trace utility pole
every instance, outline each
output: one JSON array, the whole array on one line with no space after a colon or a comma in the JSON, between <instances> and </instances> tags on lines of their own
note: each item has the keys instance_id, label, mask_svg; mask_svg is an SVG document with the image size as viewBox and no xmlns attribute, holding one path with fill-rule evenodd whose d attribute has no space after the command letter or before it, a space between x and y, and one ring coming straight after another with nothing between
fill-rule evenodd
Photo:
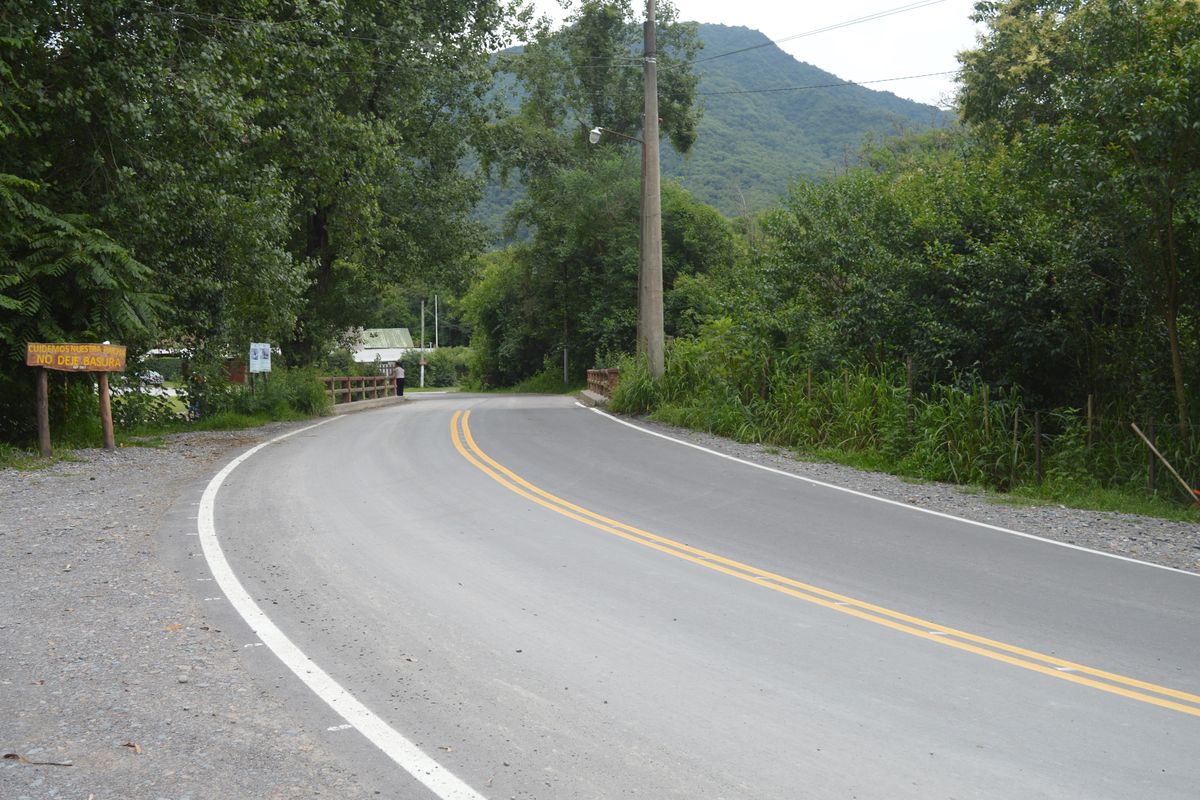
<instances>
[{"instance_id":1,"label":"utility pole","mask_svg":"<svg viewBox=\"0 0 1200 800\"><path fill-rule=\"evenodd\" d=\"M436 350L439 346L438 315L438 297L435 293L434 304L434 310L435 314L434 325L435 341L434 346Z\"/></svg>"},{"instance_id":2,"label":"utility pole","mask_svg":"<svg viewBox=\"0 0 1200 800\"><path fill-rule=\"evenodd\" d=\"M420 387L424 389L425 367L425 302L422 298L421 305L421 330L419 347L420 379Z\"/></svg>"},{"instance_id":3,"label":"utility pole","mask_svg":"<svg viewBox=\"0 0 1200 800\"><path fill-rule=\"evenodd\" d=\"M641 257L641 268L639 272L639 313L638 350L648 356L650 375L656 379L661 378L665 370L662 271L662 254L659 133L656 63L655 0L647 0L647 17L644 27L644 72L643 179Z\"/></svg>"}]
</instances>

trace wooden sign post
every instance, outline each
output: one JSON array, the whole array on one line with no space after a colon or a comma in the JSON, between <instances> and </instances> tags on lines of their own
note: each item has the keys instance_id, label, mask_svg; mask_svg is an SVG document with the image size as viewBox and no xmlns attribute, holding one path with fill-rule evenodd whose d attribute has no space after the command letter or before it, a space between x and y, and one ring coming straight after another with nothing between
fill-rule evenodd
<instances>
[{"instance_id":1,"label":"wooden sign post","mask_svg":"<svg viewBox=\"0 0 1200 800\"><path fill-rule=\"evenodd\" d=\"M49 424L49 385L48 376L50 370L70 372L94 372L99 374L99 390L100 410L104 444L105 449L111 450L115 448L108 372L123 372L126 365L126 348L122 345L81 343L27 343L26 365L39 368L37 383L37 418L40 453L44 458L52 455Z\"/></svg>"}]
</instances>

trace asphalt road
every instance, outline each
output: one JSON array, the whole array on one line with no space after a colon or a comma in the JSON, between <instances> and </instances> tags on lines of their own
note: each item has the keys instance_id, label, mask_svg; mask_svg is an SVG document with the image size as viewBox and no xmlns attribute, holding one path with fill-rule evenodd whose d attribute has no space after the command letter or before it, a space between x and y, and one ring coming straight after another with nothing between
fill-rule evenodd
<instances>
[{"instance_id":1,"label":"asphalt road","mask_svg":"<svg viewBox=\"0 0 1200 800\"><path fill-rule=\"evenodd\" d=\"M277 686L280 703L300 710L384 796L404 798L1197 798L1200 785L1200 577L1118 559L924 513L758 469L653 436L559 398L445 396L334 420L263 448L226 474L213 503L214 532L232 575L303 658L295 669L366 708L341 718L280 664L271 636L245 633L261 677ZM363 734L397 743L387 755Z\"/></svg>"}]
</instances>

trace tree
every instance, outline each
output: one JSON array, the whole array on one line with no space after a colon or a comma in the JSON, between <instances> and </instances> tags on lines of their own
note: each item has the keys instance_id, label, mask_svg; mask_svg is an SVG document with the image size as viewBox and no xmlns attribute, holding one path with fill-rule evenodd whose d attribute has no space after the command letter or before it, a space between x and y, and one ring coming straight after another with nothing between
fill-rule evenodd
<instances>
[{"instance_id":1,"label":"tree","mask_svg":"<svg viewBox=\"0 0 1200 800\"><path fill-rule=\"evenodd\" d=\"M27 342L111 339L137 347L148 342L159 303L146 289L152 271L106 234L92 226L85 215L63 213L38 201L41 184L0 170L0 397L0 440L20 441L33 435L34 415L29 411L35 373L22 367ZM18 82L11 65L34 43L27 37L0 38L0 141L8 147L33 128L21 99L23 88Z\"/></svg>"},{"instance_id":2,"label":"tree","mask_svg":"<svg viewBox=\"0 0 1200 800\"><path fill-rule=\"evenodd\" d=\"M640 132L643 95L640 62L642 31L628 0L583 0L561 30L553 31L544 22L527 48L499 59L498 69L515 76L511 89L523 97L518 114L497 120L489 129L487 166L519 172L528 193L510 215L511 232L528 231L532 236L489 267L466 301L485 373L509 382L556 363L565 348L577 373L601 355L629 350L634 340L640 223L639 151L627 141L613 136L597 147L588 143L587 132L597 124L632 137ZM694 25L677 23L670 7L663 10L659 39L661 129L677 149L686 151L694 140L699 111L693 105L697 77L689 66L699 48ZM716 221L677 189L664 189L664 287L669 294L675 274L704 269L715 257L712 242L730 234L719 224L709 237L698 232L699 220ZM508 307L495 308L501 297Z\"/></svg>"},{"instance_id":3,"label":"tree","mask_svg":"<svg viewBox=\"0 0 1200 800\"><path fill-rule=\"evenodd\" d=\"M380 287L436 273L453 281L483 241L467 217L479 182L458 169L473 132L484 125L489 52L503 45L505 25L512 12L507 0L395 2L353 0L297 4L228 0L217 5L191 0L165 6L129 0L32 0L0 11L0 22L25 44L10 60L14 104L29 126L0 152L0 170L38 183L44 204L68 214L84 214L154 272L154 287L168 299L161 320L161 336L221 356L239 352L249 339L282 342L290 361L314 360L336 334L362 321Z\"/></svg>"},{"instance_id":4,"label":"tree","mask_svg":"<svg viewBox=\"0 0 1200 800\"><path fill-rule=\"evenodd\" d=\"M772 247L741 313L730 312L778 349L803 355L805 360L830 369L845 363L887 368L912 356L922 382L954 380L959 373L975 374L993 384L1019 386L1037 402L1074 402L1083 381L1089 312L1099 291L1086 263L1077 263L1078 251L1059 234L1058 220L1039 207L1015 178L1005 148L983 147L960 131L910 137L864 151L862 167L830 181L797 183L784 207L765 217Z\"/></svg>"},{"instance_id":5,"label":"tree","mask_svg":"<svg viewBox=\"0 0 1200 800\"><path fill-rule=\"evenodd\" d=\"M488 257L479 279L463 301L472 328L480 373L488 383L511 383L557 365L565 346L576 375L599 360L632 349L636 325L640 184L638 161L623 153L611 151L578 168L562 170L535 183L522 212L538 231L534 238ZM698 323L691 301L696 289L684 279L727 269L740 254L731 226L713 209L700 203L675 185L665 184L663 196L664 284L667 333L674 335L695 329Z\"/></svg>"},{"instance_id":6,"label":"tree","mask_svg":"<svg viewBox=\"0 0 1200 800\"><path fill-rule=\"evenodd\" d=\"M1197 294L1193 289L1200 274L1200 6L1193 0L1062 0L978 3L975 18L989 27L978 49L964 53L961 104L964 120L1009 146L1025 164L1027 180L1042 184L1044 203L1083 222L1090 220L1138 276L1162 324L1175 407L1181 432L1187 434L1190 418L1189 361L1195 361Z\"/></svg>"}]
</instances>

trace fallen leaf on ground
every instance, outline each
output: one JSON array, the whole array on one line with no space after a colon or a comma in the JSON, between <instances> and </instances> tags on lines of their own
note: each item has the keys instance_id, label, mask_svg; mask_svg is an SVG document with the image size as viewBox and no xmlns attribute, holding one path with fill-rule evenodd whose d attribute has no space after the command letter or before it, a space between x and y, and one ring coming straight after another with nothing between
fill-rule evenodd
<instances>
[{"instance_id":1,"label":"fallen leaf on ground","mask_svg":"<svg viewBox=\"0 0 1200 800\"><path fill-rule=\"evenodd\" d=\"M183 626L178 623L173 623L166 626L163 630L170 632L175 632L181 630Z\"/></svg>"},{"instance_id":2,"label":"fallen leaf on ground","mask_svg":"<svg viewBox=\"0 0 1200 800\"><path fill-rule=\"evenodd\" d=\"M134 750L135 754L142 755L142 748L135 742L130 741L123 744L122 746L130 748Z\"/></svg>"}]
</instances>

